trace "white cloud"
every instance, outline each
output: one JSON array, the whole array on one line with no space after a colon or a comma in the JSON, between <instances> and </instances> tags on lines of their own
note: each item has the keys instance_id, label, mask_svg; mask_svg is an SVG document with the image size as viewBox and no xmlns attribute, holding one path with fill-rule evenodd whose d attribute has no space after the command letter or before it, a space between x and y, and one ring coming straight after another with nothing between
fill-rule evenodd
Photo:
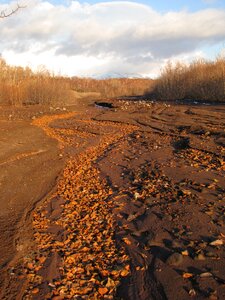
<instances>
[{"instance_id":1,"label":"white cloud","mask_svg":"<svg viewBox=\"0 0 225 300\"><path fill-rule=\"evenodd\" d=\"M35 68L38 64L43 64L57 72L59 71L71 75L83 75L104 74L109 72L122 73L155 74L167 60L176 57L192 59L203 48L220 43L225 40L225 11L213 9L204 10L193 13L184 11L161 14L146 5L132 2L116 1L91 5L87 3L83 4L73 0L69 5L55 5L42 1L38 1L30 4L11 18L1 19L0 34L0 51L10 63L24 65L29 64Z\"/></svg>"}]
</instances>

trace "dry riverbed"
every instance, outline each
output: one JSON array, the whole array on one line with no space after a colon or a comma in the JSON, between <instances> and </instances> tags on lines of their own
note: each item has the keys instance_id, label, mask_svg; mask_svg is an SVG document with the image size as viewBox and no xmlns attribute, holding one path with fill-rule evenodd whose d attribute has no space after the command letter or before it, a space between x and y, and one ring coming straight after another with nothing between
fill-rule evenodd
<instances>
[{"instance_id":1,"label":"dry riverbed","mask_svg":"<svg viewBox=\"0 0 225 300\"><path fill-rule=\"evenodd\" d=\"M113 101L114 108L106 109L96 107L91 101L80 106L60 109L32 108L11 111L5 108L0 111L0 143L1 228L0 244L1 262L1 299L127 299L131 300L164 299L225 299L225 230L224 224L225 178L225 108L221 106L207 106L121 101Z\"/></svg>"}]
</instances>

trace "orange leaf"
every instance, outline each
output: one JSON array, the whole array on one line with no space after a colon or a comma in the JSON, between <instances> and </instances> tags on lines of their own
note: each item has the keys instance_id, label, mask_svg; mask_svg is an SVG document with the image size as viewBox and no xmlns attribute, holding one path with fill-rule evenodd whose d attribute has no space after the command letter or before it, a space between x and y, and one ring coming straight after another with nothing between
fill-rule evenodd
<instances>
[{"instance_id":1,"label":"orange leaf","mask_svg":"<svg viewBox=\"0 0 225 300\"><path fill-rule=\"evenodd\" d=\"M183 279L184 277L185 279L193 277L193 274L191 273L184 273L183 275Z\"/></svg>"},{"instance_id":2,"label":"orange leaf","mask_svg":"<svg viewBox=\"0 0 225 300\"><path fill-rule=\"evenodd\" d=\"M106 288L99 288L98 291L100 295L105 295L108 291L108 289Z\"/></svg>"},{"instance_id":3,"label":"orange leaf","mask_svg":"<svg viewBox=\"0 0 225 300\"><path fill-rule=\"evenodd\" d=\"M123 240L127 245L131 245L131 241L127 238L123 238Z\"/></svg>"},{"instance_id":4,"label":"orange leaf","mask_svg":"<svg viewBox=\"0 0 225 300\"><path fill-rule=\"evenodd\" d=\"M32 291L32 294L36 294L40 291L39 290L38 288L34 288Z\"/></svg>"},{"instance_id":5,"label":"orange leaf","mask_svg":"<svg viewBox=\"0 0 225 300\"><path fill-rule=\"evenodd\" d=\"M120 274L122 277L127 277L125 276L129 275L129 271L127 270L122 270Z\"/></svg>"}]
</instances>

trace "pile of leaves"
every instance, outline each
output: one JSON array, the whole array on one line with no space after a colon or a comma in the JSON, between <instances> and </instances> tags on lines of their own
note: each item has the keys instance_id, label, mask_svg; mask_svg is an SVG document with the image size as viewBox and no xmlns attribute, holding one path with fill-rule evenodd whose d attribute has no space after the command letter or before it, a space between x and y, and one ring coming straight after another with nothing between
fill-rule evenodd
<instances>
[{"instance_id":1,"label":"pile of leaves","mask_svg":"<svg viewBox=\"0 0 225 300\"><path fill-rule=\"evenodd\" d=\"M218 155L204 151L199 150L195 149L188 149L186 150L180 151L177 155L182 158L183 158L193 166L197 168L200 167L209 171L210 170L225 171L225 163L223 155Z\"/></svg>"},{"instance_id":2,"label":"pile of leaves","mask_svg":"<svg viewBox=\"0 0 225 300\"><path fill-rule=\"evenodd\" d=\"M34 256L25 260L25 267L27 275L28 283L25 295L25 299L33 298L38 299L115 299L116 291L122 277L128 276L130 272L129 258L123 248L117 246L114 236L115 232L115 222L111 212L115 204L112 190L101 177L95 163L108 147L134 130L133 126L126 125L110 124L118 129L114 135L103 136L101 142L96 146L89 147L86 151L68 160L64 169L62 177L58 182L57 191L38 208L33 214L34 237L37 249ZM73 112L65 115L55 116L46 116L36 120L34 124L43 128L48 135L57 139L62 150L68 142L68 138L71 134L70 130L63 130L51 128L48 124L57 119L63 119L73 117ZM51 264L48 260L57 260L55 273L51 276ZM51 209L53 201L58 204L58 210ZM109 126L102 121L100 126Z\"/></svg>"}]
</instances>

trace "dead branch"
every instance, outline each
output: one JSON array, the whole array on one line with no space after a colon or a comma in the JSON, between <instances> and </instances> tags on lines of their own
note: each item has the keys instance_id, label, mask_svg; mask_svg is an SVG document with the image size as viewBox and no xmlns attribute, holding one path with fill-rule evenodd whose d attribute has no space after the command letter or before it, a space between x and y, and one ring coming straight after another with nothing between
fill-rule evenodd
<instances>
[{"instance_id":1,"label":"dead branch","mask_svg":"<svg viewBox=\"0 0 225 300\"><path fill-rule=\"evenodd\" d=\"M14 14L19 10L23 8L25 8L25 6L22 6L18 4L17 5L14 9L12 9L8 12L5 10L1 11L0 14L0 18L5 18L9 17Z\"/></svg>"}]
</instances>

